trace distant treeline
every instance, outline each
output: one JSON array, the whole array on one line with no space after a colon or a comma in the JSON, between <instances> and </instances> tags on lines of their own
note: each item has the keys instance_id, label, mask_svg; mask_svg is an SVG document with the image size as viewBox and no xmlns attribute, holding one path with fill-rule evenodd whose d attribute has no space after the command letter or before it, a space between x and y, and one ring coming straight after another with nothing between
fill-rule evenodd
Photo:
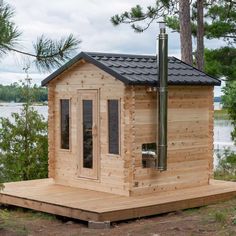
<instances>
[{"instance_id":1,"label":"distant treeline","mask_svg":"<svg viewBox=\"0 0 236 236\"><path fill-rule=\"evenodd\" d=\"M5 102L25 102L25 99L23 94L22 93L22 86L17 83L14 83L10 85L0 85L0 101ZM47 101L47 89L36 85L34 85L29 88L33 94L34 100L36 102L43 102Z\"/></svg>"}]
</instances>

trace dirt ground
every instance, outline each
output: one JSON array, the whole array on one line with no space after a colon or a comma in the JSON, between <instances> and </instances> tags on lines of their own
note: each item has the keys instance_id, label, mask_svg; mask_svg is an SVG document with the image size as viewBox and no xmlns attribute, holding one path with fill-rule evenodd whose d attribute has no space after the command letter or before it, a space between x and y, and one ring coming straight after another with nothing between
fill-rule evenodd
<instances>
[{"instance_id":1,"label":"dirt ground","mask_svg":"<svg viewBox=\"0 0 236 236\"><path fill-rule=\"evenodd\" d=\"M58 218L52 215L26 210L19 208L1 207L0 212L0 236L72 236L124 236L179 236L193 236L197 235L218 236L236 235L236 199L234 199L229 201L200 208L191 209L150 217L113 223L111 229L96 230L87 228L86 222L75 221L67 218Z\"/></svg>"}]
</instances>

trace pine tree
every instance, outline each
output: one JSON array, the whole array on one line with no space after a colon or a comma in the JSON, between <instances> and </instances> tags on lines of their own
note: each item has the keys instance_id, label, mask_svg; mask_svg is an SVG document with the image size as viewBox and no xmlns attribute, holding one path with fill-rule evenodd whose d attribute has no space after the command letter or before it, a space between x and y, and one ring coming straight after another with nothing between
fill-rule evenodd
<instances>
[{"instance_id":1,"label":"pine tree","mask_svg":"<svg viewBox=\"0 0 236 236\"><path fill-rule=\"evenodd\" d=\"M180 30L180 34L181 54L181 59L185 62L191 65L193 64L192 49L192 37L191 33L190 14L190 4L189 0L179 0L179 14Z\"/></svg>"},{"instance_id":2,"label":"pine tree","mask_svg":"<svg viewBox=\"0 0 236 236\"><path fill-rule=\"evenodd\" d=\"M197 38L196 65L199 69L204 70L204 37L211 39L215 38L224 39L229 44L234 45L236 42L236 7L235 0L196 0L192 1L176 0L157 0L153 6L148 6L145 12L140 5L132 8L129 12L125 12L111 17L111 22L116 26L123 23L126 24L130 24L133 29L137 32L143 32L149 28L151 24L152 24L159 20L164 19L166 22L168 27L181 34L181 59L190 64L192 59L188 59L194 55L191 49L192 47L192 42L188 34L190 28L193 37ZM187 12L187 7L186 3L189 3L189 9L190 13L181 13L183 12ZM191 16L189 20L188 14Z\"/></svg>"},{"instance_id":3,"label":"pine tree","mask_svg":"<svg viewBox=\"0 0 236 236\"><path fill-rule=\"evenodd\" d=\"M196 12L197 24L197 41L196 58L196 67L201 70L203 71L204 69L204 0L197 0L196 4L197 14Z\"/></svg>"},{"instance_id":4,"label":"pine tree","mask_svg":"<svg viewBox=\"0 0 236 236\"><path fill-rule=\"evenodd\" d=\"M71 34L67 37L55 41L46 37L45 35L40 36L33 45L34 53L27 52L17 49L20 37L22 33L19 30L12 19L14 15L14 11L13 8L2 0L0 0L0 57L11 52L14 52L34 58L34 62L37 68L41 71L46 71L51 70L59 66L63 63L68 60L75 51L81 41L74 38L75 37Z\"/></svg>"},{"instance_id":5,"label":"pine tree","mask_svg":"<svg viewBox=\"0 0 236 236\"><path fill-rule=\"evenodd\" d=\"M205 49L205 69L207 73L213 76L218 77L222 77L226 80L230 82L232 81L236 81L236 48L226 46L228 47L221 47L223 48L208 50L210 49Z\"/></svg>"},{"instance_id":6,"label":"pine tree","mask_svg":"<svg viewBox=\"0 0 236 236\"><path fill-rule=\"evenodd\" d=\"M192 53L192 43L191 32L190 9L190 0L178 0L180 1L172 0L156 0L154 5L147 7L146 11L143 11L143 9L140 5L134 6L136 7L131 8L130 12L125 12L119 15L118 14L112 17L111 16L111 21L115 27L121 23L130 24L133 29L137 32L142 32L148 29L152 23L157 21L161 19L169 17L169 20L178 19L178 28L180 32L181 55L181 59L187 63L191 65L193 64ZM167 25L171 28L171 23ZM170 18L171 16L175 18Z\"/></svg>"}]
</instances>

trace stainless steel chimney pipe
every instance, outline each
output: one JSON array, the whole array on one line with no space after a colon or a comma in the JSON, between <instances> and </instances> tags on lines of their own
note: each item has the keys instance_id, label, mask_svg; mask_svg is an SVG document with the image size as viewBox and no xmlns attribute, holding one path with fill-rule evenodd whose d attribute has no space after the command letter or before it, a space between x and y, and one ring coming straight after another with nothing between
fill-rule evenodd
<instances>
[{"instance_id":1,"label":"stainless steel chimney pipe","mask_svg":"<svg viewBox=\"0 0 236 236\"><path fill-rule=\"evenodd\" d=\"M158 109L158 134L157 138L158 154L158 162L157 167L160 171L164 171L167 170L167 127L168 93L167 89L168 75L168 35L166 34L165 23L160 23L160 33L158 37L158 53L157 57L159 74L159 80L158 85L159 89L157 91L157 97L159 97L157 111Z\"/></svg>"}]
</instances>

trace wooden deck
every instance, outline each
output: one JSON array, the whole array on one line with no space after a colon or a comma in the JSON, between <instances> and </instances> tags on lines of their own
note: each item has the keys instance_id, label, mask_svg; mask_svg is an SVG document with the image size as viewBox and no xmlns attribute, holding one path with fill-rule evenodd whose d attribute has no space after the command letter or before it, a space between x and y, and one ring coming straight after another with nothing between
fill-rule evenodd
<instances>
[{"instance_id":1,"label":"wooden deck","mask_svg":"<svg viewBox=\"0 0 236 236\"><path fill-rule=\"evenodd\" d=\"M141 196L129 197L71 187L64 186L55 184L53 179L39 179L41 180L26 181L10 183L5 183L5 189L0 194L0 202L6 204L13 205L36 210L83 220L88 221L115 221L134 218L168 212L183 209L201 206L229 199L236 196L236 183L230 182L212 180L209 186L196 187L182 190L171 191L160 193L154 193Z\"/></svg>"}]
</instances>

